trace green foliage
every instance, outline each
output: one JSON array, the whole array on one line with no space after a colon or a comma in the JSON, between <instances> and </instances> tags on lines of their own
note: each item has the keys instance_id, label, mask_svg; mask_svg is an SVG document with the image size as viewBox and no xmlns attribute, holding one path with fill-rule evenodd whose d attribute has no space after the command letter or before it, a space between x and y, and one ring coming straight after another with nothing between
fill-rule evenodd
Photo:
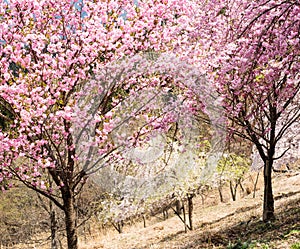
<instances>
[{"instance_id":1,"label":"green foliage","mask_svg":"<svg viewBox=\"0 0 300 249\"><path fill-rule=\"evenodd\" d=\"M202 137L200 137L199 147L201 152L208 153L209 153L209 152L211 149L211 145L210 141Z\"/></svg>"},{"instance_id":2,"label":"green foliage","mask_svg":"<svg viewBox=\"0 0 300 249\"><path fill-rule=\"evenodd\" d=\"M292 244L290 248L291 249L300 249L300 242L295 242L297 243Z\"/></svg>"},{"instance_id":3,"label":"green foliage","mask_svg":"<svg viewBox=\"0 0 300 249\"><path fill-rule=\"evenodd\" d=\"M269 245L267 244L262 244L261 247L263 249L269 249Z\"/></svg>"},{"instance_id":4,"label":"green foliage","mask_svg":"<svg viewBox=\"0 0 300 249\"><path fill-rule=\"evenodd\" d=\"M217 171L218 173L223 175L226 179L231 180L237 180L242 178L244 174L248 171L250 165L250 161L246 156L242 155L238 155L234 153L230 153L228 154L224 154L220 160L219 161L217 167Z\"/></svg>"},{"instance_id":5,"label":"green foliage","mask_svg":"<svg viewBox=\"0 0 300 249\"><path fill-rule=\"evenodd\" d=\"M236 243L232 243L230 242L226 248L229 249L243 249L254 248L255 244L254 244L250 241L243 242L239 239Z\"/></svg>"},{"instance_id":6,"label":"green foliage","mask_svg":"<svg viewBox=\"0 0 300 249\"><path fill-rule=\"evenodd\" d=\"M288 237L292 235L295 235L300 234L300 230L294 229L290 230L284 237Z\"/></svg>"},{"instance_id":7,"label":"green foliage","mask_svg":"<svg viewBox=\"0 0 300 249\"><path fill-rule=\"evenodd\" d=\"M259 248L264 249L268 249L270 248L268 244L266 243L259 243L256 241L250 241L242 242L240 239L235 243L230 242L226 248L229 249L257 249Z\"/></svg>"}]
</instances>

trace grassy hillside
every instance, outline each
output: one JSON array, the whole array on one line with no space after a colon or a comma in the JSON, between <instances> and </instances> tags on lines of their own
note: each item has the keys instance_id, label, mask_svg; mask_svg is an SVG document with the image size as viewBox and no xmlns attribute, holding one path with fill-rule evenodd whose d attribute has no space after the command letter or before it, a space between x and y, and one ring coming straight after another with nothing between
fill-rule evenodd
<instances>
[{"instance_id":1,"label":"grassy hillside","mask_svg":"<svg viewBox=\"0 0 300 249\"><path fill-rule=\"evenodd\" d=\"M271 248L278 249L282 248L295 249L300 249L300 173L292 174L280 174L274 177L274 188L276 215L277 219L271 223L264 223L260 220L262 212L262 187L257 193L254 199L251 194L242 198L241 196L236 202L229 201L229 194L226 203L217 203L219 198L217 191L211 192L203 205L200 197L195 198L194 209L194 230L184 234L184 227L182 222L174 215L170 218L166 220L162 220L162 215L147 220L147 227L144 229L142 220L130 226L126 224L123 234L118 234L116 230L109 228L103 229L101 225L94 222L87 223L87 226L81 228L80 248L85 249L96 249L100 248L113 249L176 249L181 249L196 248L200 249L209 248L225 248L232 249L261 248L266 249ZM49 241L45 240L49 235L49 231L45 230L42 233L40 229L33 240L26 243L16 245L12 245L5 248L20 248L24 249L37 248L43 249L50 248ZM41 242L36 242L37 238ZM85 236L83 233L85 228Z\"/></svg>"},{"instance_id":2,"label":"grassy hillside","mask_svg":"<svg viewBox=\"0 0 300 249\"><path fill-rule=\"evenodd\" d=\"M262 190L259 191L255 200L250 195L235 202L222 203L214 206L203 208L200 203L196 204L195 217L195 230L184 234L183 225L176 216L172 218L152 225L146 228L141 228L141 223L135 227L128 227L124 234L119 235L110 231L105 236L101 234L81 242L81 248L87 249L96 248L104 248L111 249L115 248L142 249L154 248L159 249L168 248L181 249L196 248L200 249L207 248L227 248L231 249L248 248L272 248L276 249L283 248L300 249L300 174L291 176L280 176L275 179L274 189L277 220L271 223L264 223L261 221L262 205Z\"/></svg>"}]
</instances>

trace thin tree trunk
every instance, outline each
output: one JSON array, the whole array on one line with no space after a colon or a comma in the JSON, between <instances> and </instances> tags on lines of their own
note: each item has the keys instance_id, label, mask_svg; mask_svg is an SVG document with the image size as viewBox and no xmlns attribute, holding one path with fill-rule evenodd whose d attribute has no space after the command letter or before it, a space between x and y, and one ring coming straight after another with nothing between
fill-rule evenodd
<instances>
[{"instance_id":1,"label":"thin tree trunk","mask_svg":"<svg viewBox=\"0 0 300 249\"><path fill-rule=\"evenodd\" d=\"M222 192L222 186L219 186L218 189L220 200L223 204L224 200Z\"/></svg>"},{"instance_id":2,"label":"thin tree trunk","mask_svg":"<svg viewBox=\"0 0 300 249\"><path fill-rule=\"evenodd\" d=\"M182 201L182 205L183 219L184 224L185 228L185 233L187 233L187 228L186 217L185 208L184 201Z\"/></svg>"},{"instance_id":3,"label":"thin tree trunk","mask_svg":"<svg viewBox=\"0 0 300 249\"><path fill-rule=\"evenodd\" d=\"M193 230L193 200L194 194L188 194L188 208L189 224L189 229L192 230Z\"/></svg>"},{"instance_id":4,"label":"thin tree trunk","mask_svg":"<svg viewBox=\"0 0 300 249\"><path fill-rule=\"evenodd\" d=\"M143 220L143 225L145 229L146 227L146 215L144 215L142 216Z\"/></svg>"},{"instance_id":5,"label":"thin tree trunk","mask_svg":"<svg viewBox=\"0 0 300 249\"><path fill-rule=\"evenodd\" d=\"M255 198L257 186L260 172L258 172L256 178L254 186L253 194L253 198Z\"/></svg>"},{"instance_id":6,"label":"thin tree trunk","mask_svg":"<svg viewBox=\"0 0 300 249\"><path fill-rule=\"evenodd\" d=\"M123 221L119 221L121 222L118 222L119 233L121 233L119 234L123 233L123 228L124 224Z\"/></svg>"},{"instance_id":7,"label":"thin tree trunk","mask_svg":"<svg viewBox=\"0 0 300 249\"><path fill-rule=\"evenodd\" d=\"M274 202L272 186L272 168L273 160L267 159L264 166L264 194L263 213L263 221L268 221L273 220L275 219L274 210Z\"/></svg>"},{"instance_id":8,"label":"thin tree trunk","mask_svg":"<svg viewBox=\"0 0 300 249\"><path fill-rule=\"evenodd\" d=\"M243 187L241 179L239 179L237 184L237 188L239 185L243 194L245 191L244 187Z\"/></svg>"},{"instance_id":9,"label":"thin tree trunk","mask_svg":"<svg viewBox=\"0 0 300 249\"><path fill-rule=\"evenodd\" d=\"M123 231L122 228L123 227L123 223L121 222L116 222L118 223L111 222L111 223L113 226L118 232L120 235Z\"/></svg>"},{"instance_id":10,"label":"thin tree trunk","mask_svg":"<svg viewBox=\"0 0 300 249\"><path fill-rule=\"evenodd\" d=\"M234 186L231 180L230 182L230 190L233 202L234 201L236 201L236 196L238 184L236 182Z\"/></svg>"},{"instance_id":11,"label":"thin tree trunk","mask_svg":"<svg viewBox=\"0 0 300 249\"><path fill-rule=\"evenodd\" d=\"M63 196L64 202L65 222L66 227L67 239L68 249L78 249L78 238L77 234L76 217L76 212L74 206L74 201L71 194L69 193Z\"/></svg>"},{"instance_id":12,"label":"thin tree trunk","mask_svg":"<svg viewBox=\"0 0 300 249\"><path fill-rule=\"evenodd\" d=\"M168 210L169 209L165 208L163 210L163 219L166 220L168 219Z\"/></svg>"},{"instance_id":13,"label":"thin tree trunk","mask_svg":"<svg viewBox=\"0 0 300 249\"><path fill-rule=\"evenodd\" d=\"M176 208L176 212L180 215L182 212L182 206L180 200L176 200L175 203Z\"/></svg>"},{"instance_id":14,"label":"thin tree trunk","mask_svg":"<svg viewBox=\"0 0 300 249\"><path fill-rule=\"evenodd\" d=\"M235 198L234 191L232 181L228 182L230 183L230 190L233 202L234 200L235 202Z\"/></svg>"},{"instance_id":15,"label":"thin tree trunk","mask_svg":"<svg viewBox=\"0 0 300 249\"><path fill-rule=\"evenodd\" d=\"M55 210L54 211L51 203L50 206L51 204L50 209L50 215L51 231L51 249L58 249L58 245L57 232L57 222Z\"/></svg>"}]
</instances>

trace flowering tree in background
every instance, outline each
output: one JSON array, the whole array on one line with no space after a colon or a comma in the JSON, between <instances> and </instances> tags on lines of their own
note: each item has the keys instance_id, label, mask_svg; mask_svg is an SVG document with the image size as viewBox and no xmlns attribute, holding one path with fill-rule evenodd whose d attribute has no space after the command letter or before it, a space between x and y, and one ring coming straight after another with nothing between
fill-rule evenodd
<instances>
[{"instance_id":1,"label":"flowering tree in background","mask_svg":"<svg viewBox=\"0 0 300 249\"><path fill-rule=\"evenodd\" d=\"M263 162L264 172L264 183L265 187L264 194L263 221L274 219L274 202L272 190L272 169L276 160L286 155L284 149L275 154L277 148L293 128L293 124L299 120L300 112L298 97L300 87L299 74L300 38L299 22L300 6L299 1L234 1L234 3L221 4L222 9L215 12L217 26L219 18L228 29L221 29L215 26L215 34L221 36L222 32L226 35L222 37L224 43L219 42L213 52L218 53L211 64L213 77L218 91L223 99L223 105L229 121L228 125L231 129L231 133L251 141L256 148ZM220 44L224 44L224 48L220 48ZM296 142L294 138L290 140Z\"/></svg>"}]
</instances>

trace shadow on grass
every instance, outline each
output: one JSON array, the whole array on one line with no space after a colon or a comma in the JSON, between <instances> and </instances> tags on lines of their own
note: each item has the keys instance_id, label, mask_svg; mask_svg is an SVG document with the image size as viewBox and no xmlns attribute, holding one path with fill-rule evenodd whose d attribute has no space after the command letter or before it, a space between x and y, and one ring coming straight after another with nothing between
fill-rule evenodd
<instances>
[{"instance_id":1,"label":"shadow on grass","mask_svg":"<svg viewBox=\"0 0 300 249\"><path fill-rule=\"evenodd\" d=\"M244 247L242 242L248 242L249 244L253 241L262 243L279 240L283 240L293 231L300 231L300 198L295 199L297 200L287 201L284 207L279 208L276 214L277 219L275 221L266 223L262 221L259 217L252 217L249 219L238 223L225 229L214 232L202 232L198 238L194 237L192 242L180 248L180 249L195 248L212 248L217 247L221 248L249 248L246 243L244 243ZM292 193L288 195L277 196L276 199L278 199L297 194L297 193ZM228 247L229 243L232 247ZM256 208L256 205L251 208Z\"/></svg>"},{"instance_id":2,"label":"shadow on grass","mask_svg":"<svg viewBox=\"0 0 300 249\"><path fill-rule=\"evenodd\" d=\"M212 224L215 228L221 222L226 222L226 220L234 218L234 215L240 213L244 213L255 209L262 204L256 204L252 206L240 209L233 213L232 213L213 222L204 223L190 234L188 233L183 240L187 242L182 245L175 248L182 249L189 249L193 248L197 249L216 248L244 249L253 247L249 246L254 243L267 243L286 239L290 236L296 236L296 240L300 240L300 197L291 201L287 200L285 204L279 208L276 213L276 221L266 223L261 221L260 217L251 216L244 220L238 222L223 229L219 229L209 230ZM177 240L181 240L181 236L184 232L180 232L165 237L158 243L166 243L170 242L174 244ZM275 197L276 200L298 194L300 191L281 195Z\"/></svg>"}]
</instances>

